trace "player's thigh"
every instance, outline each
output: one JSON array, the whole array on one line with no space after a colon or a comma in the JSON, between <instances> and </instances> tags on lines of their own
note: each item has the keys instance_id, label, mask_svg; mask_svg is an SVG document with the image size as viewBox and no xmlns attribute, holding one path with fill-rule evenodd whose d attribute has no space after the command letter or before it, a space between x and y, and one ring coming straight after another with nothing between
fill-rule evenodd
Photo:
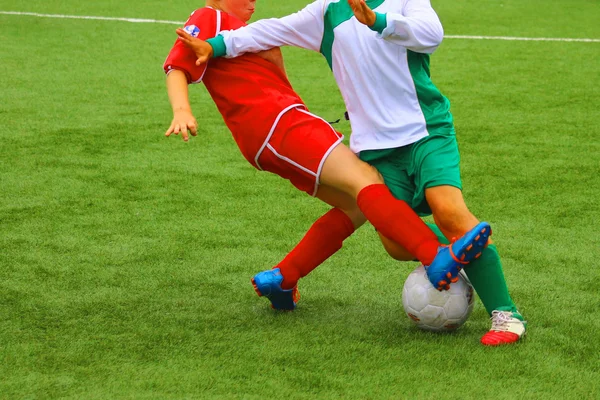
<instances>
[{"instance_id":1,"label":"player's thigh","mask_svg":"<svg viewBox=\"0 0 600 400\"><path fill-rule=\"evenodd\" d=\"M460 155L455 135L451 131L444 134L436 134L428 136L413 144L411 151L411 161L409 172L414 181L415 189L413 200L413 208L421 215L428 215L433 213L433 206L429 201L429 196L426 194L431 188L443 186L447 186L455 188L460 192L462 189L462 182L460 176Z\"/></svg>"},{"instance_id":2,"label":"player's thigh","mask_svg":"<svg viewBox=\"0 0 600 400\"><path fill-rule=\"evenodd\" d=\"M422 139L415 144L412 151L412 174L414 175L416 190L415 194L416 202L428 206L437 225L446 237L461 236L478 223L477 219L471 214L466 205L462 193L462 182L460 176L460 155L456 138L452 131L442 134L434 134Z\"/></svg>"},{"instance_id":3,"label":"player's thigh","mask_svg":"<svg viewBox=\"0 0 600 400\"><path fill-rule=\"evenodd\" d=\"M361 161L349 148L342 144L338 144L330 153L324 162L319 181L323 184L337 189L348 194L354 198L356 198L359 192L365 187L374 184L383 183L383 180L375 168L366 163Z\"/></svg>"},{"instance_id":4,"label":"player's thigh","mask_svg":"<svg viewBox=\"0 0 600 400\"><path fill-rule=\"evenodd\" d=\"M318 188L316 197L333 207L341 210L350 218L355 228L362 226L366 221L365 217L358 207L354 198L350 195L333 187L321 184Z\"/></svg>"}]
</instances>

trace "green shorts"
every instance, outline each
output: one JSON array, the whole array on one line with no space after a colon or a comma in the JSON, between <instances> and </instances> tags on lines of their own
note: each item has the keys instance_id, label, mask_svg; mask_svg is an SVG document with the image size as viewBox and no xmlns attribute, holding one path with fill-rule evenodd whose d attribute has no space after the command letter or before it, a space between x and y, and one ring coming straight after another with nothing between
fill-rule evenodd
<instances>
[{"instance_id":1,"label":"green shorts","mask_svg":"<svg viewBox=\"0 0 600 400\"><path fill-rule=\"evenodd\" d=\"M419 216L431 215L431 210L425 198L425 188L447 185L462 189L459 164L460 156L455 134L442 135L430 135L412 144L398 148L377 150L360 151L359 158L375 167L383 177L386 184L396 198L406 201Z\"/></svg>"}]
</instances>

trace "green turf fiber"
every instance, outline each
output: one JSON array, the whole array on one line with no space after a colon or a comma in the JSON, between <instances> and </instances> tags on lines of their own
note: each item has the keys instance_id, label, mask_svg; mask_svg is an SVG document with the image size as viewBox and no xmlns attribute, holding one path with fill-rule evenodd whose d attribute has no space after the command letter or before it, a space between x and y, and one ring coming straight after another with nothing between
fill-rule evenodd
<instances>
[{"instance_id":1,"label":"green turf fiber","mask_svg":"<svg viewBox=\"0 0 600 400\"><path fill-rule=\"evenodd\" d=\"M490 326L483 306L478 302L468 323L454 334L439 335L418 331L405 316L401 304L401 286L416 264L395 262L385 254L372 228L365 226L349 239L341 251L301 282L302 301L295 313L275 313L254 294L248 278L278 262L327 208L277 177L255 171L244 161L202 85L191 88L193 107L201 133L187 143L163 136L171 118L161 66L174 40L176 26L0 15L0 320L0 399L595 399L600 396L599 343L600 236L598 232L600 190L598 108L600 93L599 43L488 41L447 39L431 59L434 81L451 100L461 149L466 201L477 216L491 222L512 295L530 325L527 339L514 346L490 349L477 342ZM468 1L435 0L447 34L600 38L600 4L593 0ZM200 2L122 1L109 0L92 2L3 0L0 10L183 20ZM314 112L331 121L343 115L343 102L322 56L297 49L283 49L291 82ZM300 9L308 0L259 0L257 18L283 14ZM336 126L348 137L350 124L343 122Z\"/></svg>"}]
</instances>

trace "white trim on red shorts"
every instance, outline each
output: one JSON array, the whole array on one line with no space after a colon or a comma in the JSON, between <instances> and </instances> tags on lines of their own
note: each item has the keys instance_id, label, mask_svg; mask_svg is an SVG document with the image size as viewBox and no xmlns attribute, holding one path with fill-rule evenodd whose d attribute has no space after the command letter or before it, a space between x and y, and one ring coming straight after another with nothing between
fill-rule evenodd
<instances>
[{"instance_id":1,"label":"white trim on red shorts","mask_svg":"<svg viewBox=\"0 0 600 400\"><path fill-rule=\"evenodd\" d=\"M309 169L284 156L280 154L269 144L267 144L267 147L274 155L283 160L304 171L318 179L317 174Z\"/></svg>"},{"instance_id":2,"label":"white trim on red shorts","mask_svg":"<svg viewBox=\"0 0 600 400\"><path fill-rule=\"evenodd\" d=\"M269 141L273 134L279 121L284 114L288 111L294 108L297 108L301 110L300 107L305 107L305 104L294 104L289 106L282 110L276 118L265 140L260 148L257 153L254 160L256 165L259 170L263 170L258 161L259 157L267 146ZM278 153L273 153L276 154Z\"/></svg>"},{"instance_id":3,"label":"white trim on red shorts","mask_svg":"<svg viewBox=\"0 0 600 400\"><path fill-rule=\"evenodd\" d=\"M338 140L330 147L324 155L320 162L318 169L316 173L315 190L314 188L313 196L316 196L320 182L320 177L323 166L325 161L336 146L337 147L341 142L345 137L338 132L326 121L322 118L303 109L298 109L298 111L305 113L321 120L328 124L334 133L339 136Z\"/></svg>"}]
</instances>

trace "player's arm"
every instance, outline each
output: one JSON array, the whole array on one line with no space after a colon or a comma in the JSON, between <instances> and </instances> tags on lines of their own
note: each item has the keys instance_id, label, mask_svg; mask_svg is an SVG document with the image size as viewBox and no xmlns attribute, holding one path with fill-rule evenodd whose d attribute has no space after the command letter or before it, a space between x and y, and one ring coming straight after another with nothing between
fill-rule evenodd
<instances>
[{"instance_id":1,"label":"player's arm","mask_svg":"<svg viewBox=\"0 0 600 400\"><path fill-rule=\"evenodd\" d=\"M179 37L180 42L186 45L189 49L195 53L196 57L196 65L200 66L208 62L215 52L212 45L208 42L212 40L205 41L194 37L182 29L177 29L176 32ZM285 66L283 62L283 56L278 46L272 49L260 51L257 55L274 64L287 76L285 70ZM221 50L217 49L218 53Z\"/></svg>"},{"instance_id":2,"label":"player's arm","mask_svg":"<svg viewBox=\"0 0 600 400\"><path fill-rule=\"evenodd\" d=\"M197 136L197 122L192 113L188 92L188 79L185 73L181 70L173 69L168 73L166 81L168 96L173 112L173 119L170 126L165 134L167 137L173 134L178 135L180 132L184 141L189 141L188 129L192 136Z\"/></svg>"},{"instance_id":3,"label":"player's arm","mask_svg":"<svg viewBox=\"0 0 600 400\"><path fill-rule=\"evenodd\" d=\"M217 37L208 40L214 49L214 56L236 57L247 52L253 53L287 45L311 50L319 51L324 31L324 16L325 0L317 0L296 13L280 18L264 19L232 31L222 31Z\"/></svg>"},{"instance_id":4,"label":"player's arm","mask_svg":"<svg viewBox=\"0 0 600 400\"><path fill-rule=\"evenodd\" d=\"M167 76L166 82L169 99L173 112L173 118L170 126L164 135L168 136L181 133L184 141L189 139L188 131L192 136L196 136L198 125L193 115L189 101L188 84L201 82L207 67L207 64L195 65L196 58L194 52L177 39L164 64L163 68ZM185 30L198 37L206 39L215 35L217 31L217 15L215 10L206 8L194 11L185 25Z\"/></svg>"},{"instance_id":5,"label":"player's arm","mask_svg":"<svg viewBox=\"0 0 600 400\"><path fill-rule=\"evenodd\" d=\"M388 13L384 14L375 12L368 7L364 0L347 0L355 15L358 20L380 34L382 38L407 48L413 51L423 53L433 53L441 43L444 34L442 26L438 16L431 6L430 0L408 0L403 10L397 13Z\"/></svg>"}]
</instances>

